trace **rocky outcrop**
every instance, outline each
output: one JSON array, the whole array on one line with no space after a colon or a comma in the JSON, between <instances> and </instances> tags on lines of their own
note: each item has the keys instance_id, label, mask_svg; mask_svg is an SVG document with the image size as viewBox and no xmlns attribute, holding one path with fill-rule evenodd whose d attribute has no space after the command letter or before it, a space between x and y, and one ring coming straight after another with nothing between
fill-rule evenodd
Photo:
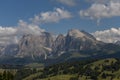
<instances>
[{"instance_id":1,"label":"rocky outcrop","mask_svg":"<svg viewBox=\"0 0 120 80\"><path fill-rule=\"evenodd\" d=\"M20 41L19 44L19 51L17 55L15 56L20 57L29 57L36 58L34 57L39 57L43 56L41 57L46 58L46 55L50 53L51 52L51 48L53 41L52 35L50 33L44 32L45 33L41 33L43 34L38 36L37 34L37 36L29 34L23 36Z\"/></svg>"},{"instance_id":2,"label":"rocky outcrop","mask_svg":"<svg viewBox=\"0 0 120 80\"><path fill-rule=\"evenodd\" d=\"M52 52L53 54L62 53L60 52L65 51L65 45L66 41L65 43L66 39L65 41L65 36L61 34L59 35L58 36L54 42L52 46Z\"/></svg>"},{"instance_id":3,"label":"rocky outcrop","mask_svg":"<svg viewBox=\"0 0 120 80\"><path fill-rule=\"evenodd\" d=\"M84 31L84 33L81 31L74 29L73 29L69 31L66 37L66 42L65 47L66 45L66 50L84 50L89 48L89 49L94 47L97 43L97 41L94 37L88 36L88 33L87 35Z\"/></svg>"},{"instance_id":4,"label":"rocky outcrop","mask_svg":"<svg viewBox=\"0 0 120 80\"><path fill-rule=\"evenodd\" d=\"M72 51L75 52L73 51L77 52L75 51L85 50L97 48L97 44L99 44L99 43L93 36L88 33L84 31L80 31L76 29L71 29L73 30L69 30L66 36L60 35L57 37L53 45L52 50L53 48L53 53L57 54L59 54L57 55L62 54L66 52L70 52Z\"/></svg>"}]
</instances>

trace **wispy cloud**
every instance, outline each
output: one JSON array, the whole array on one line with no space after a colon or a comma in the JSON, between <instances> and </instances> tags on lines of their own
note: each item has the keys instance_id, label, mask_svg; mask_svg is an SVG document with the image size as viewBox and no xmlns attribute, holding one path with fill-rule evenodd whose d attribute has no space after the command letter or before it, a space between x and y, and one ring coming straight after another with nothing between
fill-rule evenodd
<instances>
[{"instance_id":1,"label":"wispy cloud","mask_svg":"<svg viewBox=\"0 0 120 80\"><path fill-rule=\"evenodd\" d=\"M120 0L107 0L103 1L103 0L102 1L100 0L94 1L96 0L91 0L95 2L86 10L80 10L79 14L81 15L79 16L86 17L92 19L98 20L97 21L98 23L101 19L105 18L109 18L113 17L120 16Z\"/></svg>"},{"instance_id":2,"label":"wispy cloud","mask_svg":"<svg viewBox=\"0 0 120 80\"><path fill-rule=\"evenodd\" d=\"M55 8L54 11L51 11L43 12L38 15L37 15L33 18L31 18L32 22L36 24L41 23L51 23L58 22L63 19L68 19L72 17L71 13L69 11L59 8Z\"/></svg>"},{"instance_id":3,"label":"wispy cloud","mask_svg":"<svg viewBox=\"0 0 120 80\"><path fill-rule=\"evenodd\" d=\"M63 4L70 6L75 6L77 4L76 1L77 0L54 0L56 1Z\"/></svg>"},{"instance_id":4,"label":"wispy cloud","mask_svg":"<svg viewBox=\"0 0 120 80\"><path fill-rule=\"evenodd\" d=\"M112 43L120 40L120 28L112 28L110 29L101 31L97 31L94 33L92 33L96 38L98 40L109 43Z\"/></svg>"},{"instance_id":5,"label":"wispy cloud","mask_svg":"<svg viewBox=\"0 0 120 80\"><path fill-rule=\"evenodd\" d=\"M30 23L32 24L26 22L22 20L19 20L18 25L17 29L16 27L17 31L17 34L22 35L27 34L40 35L42 31L43 33L45 30L40 28L39 25L34 24Z\"/></svg>"}]
</instances>

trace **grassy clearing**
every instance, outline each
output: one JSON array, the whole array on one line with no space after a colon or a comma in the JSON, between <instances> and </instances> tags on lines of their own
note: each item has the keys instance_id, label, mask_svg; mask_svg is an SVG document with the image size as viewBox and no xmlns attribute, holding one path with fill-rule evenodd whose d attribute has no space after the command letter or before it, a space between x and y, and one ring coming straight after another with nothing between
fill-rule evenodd
<instances>
[{"instance_id":1,"label":"grassy clearing","mask_svg":"<svg viewBox=\"0 0 120 80\"><path fill-rule=\"evenodd\" d=\"M74 75L58 75L56 76L50 77L43 79L36 79L39 80L71 80L69 79L76 76Z\"/></svg>"}]
</instances>

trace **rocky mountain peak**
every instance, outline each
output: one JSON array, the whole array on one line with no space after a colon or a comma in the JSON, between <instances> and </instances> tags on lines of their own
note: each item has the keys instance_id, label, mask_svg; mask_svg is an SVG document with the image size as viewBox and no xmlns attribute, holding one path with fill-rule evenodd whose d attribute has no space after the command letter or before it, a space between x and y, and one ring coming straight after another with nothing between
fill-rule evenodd
<instances>
[{"instance_id":1,"label":"rocky mountain peak","mask_svg":"<svg viewBox=\"0 0 120 80\"><path fill-rule=\"evenodd\" d=\"M43 32L39 35L37 35L27 34L23 35L18 44L12 44L5 46L0 45L0 58L2 59L7 58L8 60L11 59L13 60L14 59L19 61L24 59L29 62L34 61L46 62L46 61L50 60L58 61L72 59L77 57L80 58L97 56L105 55L105 53L109 54L113 54L116 50L117 53L120 52L120 41L118 41L114 44L109 44L101 42L96 40L95 37L88 33L84 31L80 31L76 29L72 29L68 31L67 35L59 34L57 37L52 35L51 33L47 32ZM118 45L115 45L116 44Z\"/></svg>"},{"instance_id":2,"label":"rocky mountain peak","mask_svg":"<svg viewBox=\"0 0 120 80\"><path fill-rule=\"evenodd\" d=\"M65 37L63 34L59 34L57 38L56 37L56 41L57 39L61 39Z\"/></svg>"},{"instance_id":3,"label":"rocky mountain peak","mask_svg":"<svg viewBox=\"0 0 120 80\"><path fill-rule=\"evenodd\" d=\"M73 51L77 52L75 51L85 50L92 49L96 48L96 45L100 42L96 42L98 41L90 34L84 31L80 31L76 29L72 29L70 30L69 30L66 36L62 35L63 34L58 35L58 36L54 42L53 44L52 51L53 49L53 53L60 55L66 52L70 52L72 51L75 52Z\"/></svg>"},{"instance_id":4,"label":"rocky mountain peak","mask_svg":"<svg viewBox=\"0 0 120 80\"><path fill-rule=\"evenodd\" d=\"M85 36L86 35L77 29L72 29L68 31L68 35L73 37L77 38L81 37L80 38Z\"/></svg>"},{"instance_id":5,"label":"rocky mountain peak","mask_svg":"<svg viewBox=\"0 0 120 80\"><path fill-rule=\"evenodd\" d=\"M28 34L23 36L19 42L19 51L17 55L17 57L33 57L31 58L44 56L46 57L46 54L50 53L51 49L50 49L52 45L53 41L53 38L51 34L46 32L41 33L43 34L38 35L34 35Z\"/></svg>"},{"instance_id":6,"label":"rocky mountain peak","mask_svg":"<svg viewBox=\"0 0 120 80\"><path fill-rule=\"evenodd\" d=\"M58 36L54 42L52 46L53 52L54 53L58 53L58 51L60 51L64 50L65 42L65 36L61 34L59 35Z\"/></svg>"}]
</instances>

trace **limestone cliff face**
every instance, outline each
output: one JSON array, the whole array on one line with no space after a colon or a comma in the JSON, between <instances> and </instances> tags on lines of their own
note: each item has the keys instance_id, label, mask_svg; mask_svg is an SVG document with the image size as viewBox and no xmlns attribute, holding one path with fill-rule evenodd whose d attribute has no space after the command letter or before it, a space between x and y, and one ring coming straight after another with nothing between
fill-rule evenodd
<instances>
[{"instance_id":1,"label":"limestone cliff face","mask_svg":"<svg viewBox=\"0 0 120 80\"><path fill-rule=\"evenodd\" d=\"M23 35L18 44L12 44L5 46L0 46L0 57L4 56L18 58L25 58L40 59L44 60L47 59L51 59L61 57L65 58L64 57L60 55L64 54L62 55L66 54L64 55L70 56L75 53L78 53L80 55L88 55L86 56L100 55L102 51L103 54L101 55L104 55L106 53L110 54L108 53L112 52L119 51L118 46L119 42L115 43L118 45L112 44L109 45L109 44L98 41L90 34L84 31L80 31L76 29L70 29L66 35L59 34L55 39L51 34L47 32L43 32L39 35L35 35L29 34ZM82 52L81 51L86 53L79 53ZM113 48L114 46L114 50Z\"/></svg>"},{"instance_id":2,"label":"limestone cliff face","mask_svg":"<svg viewBox=\"0 0 120 80\"><path fill-rule=\"evenodd\" d=\"M55 53L59 53L60 50L60 52L65 51L65 45L66 41L65 43L66 39L65 41L65 36L61 34L59 35L58 36L54 42L52 46L52 49L53 53L52 51L53 55Z\"/></svg>"},{"instance_id":3,"label":"limestone cliff face","mask_svg":"<svg viewBox=\"0 0 120 80\"><path fill-rule=\"evenodd\" d=\"M38 36L37 34L37 36L28 34L29 35L24 35L21 39L19 43L19 51L17 55L15 56L20 57L30 57L34 58L35 57L44 56L44 57L51 52L51 46L53 42L53 39L51 34L46 32L43 32L45 33L41 33L43 34Z\"/></svg>"},{"instance_id":4,"label":"limestone cliff face","mask_svg":"<svg viewBox=\"0 0 120 80\"><path fill-rule=\"evenodd\" d=\"M97 43L98 44L100 43L90 34L84 31L80 31L76 29L71 29L73 30L69 30L66 36L60 35L58 36L53 44L52 50L53 48L53 53L60 54L64 53L65 52L76 51L74 52L82 50L93 49L97 47Z\"/></svg>"},{"instance_id":5,"label":"limestone cliff face","mask_svg":"<svg viewBox=\"0 0 120 80\"><path fill-rule=\"evenodd\" d=\"M95 38L91 36L89 36L90 34L89 35L84 32L74 29L72 30L70 30L67 35L66 38L66 49L69 50L82 50L90 48L93 48L96 44L97 42Z\"/></svg>"}]
</instances>

